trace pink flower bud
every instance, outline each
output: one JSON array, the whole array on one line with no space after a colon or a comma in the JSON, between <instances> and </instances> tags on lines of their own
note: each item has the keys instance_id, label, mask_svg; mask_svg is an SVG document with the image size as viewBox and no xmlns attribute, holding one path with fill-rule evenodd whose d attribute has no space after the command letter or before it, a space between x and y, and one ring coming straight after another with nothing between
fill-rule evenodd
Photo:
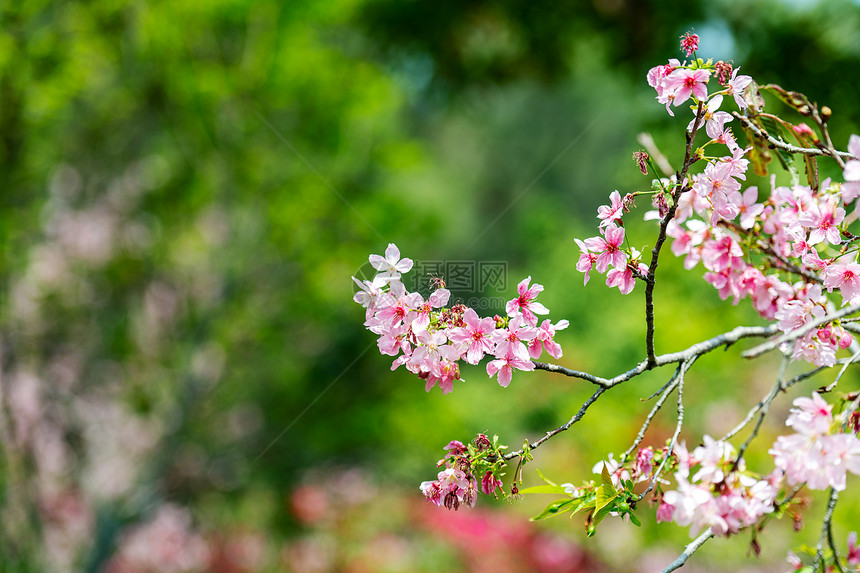
<instances>
[{"instance_id":1,"label":"pink flower bud","mask_svg":"<svg viewBox=\"0 0 860 573\"><path fill-rule=\"evenodd\" d=\"M699 36L696 34L691 34L688 32L683 36L681 38L681 49L684 50L687 57L691 56L698 48L699 40Z\"/></svg>"},{"instance_id":2,"label":"pink flower bud","mask_svg":"<svg viewBox=\"0 0 860 573\"><path fill-rule=\"evenodd\" d=\"M493 495L496 489L502 487L502 481L495 477L491 471L487 471L483 477L481 483L481 491L485 494L489 495Z\"/></svg>"}]
</instances>

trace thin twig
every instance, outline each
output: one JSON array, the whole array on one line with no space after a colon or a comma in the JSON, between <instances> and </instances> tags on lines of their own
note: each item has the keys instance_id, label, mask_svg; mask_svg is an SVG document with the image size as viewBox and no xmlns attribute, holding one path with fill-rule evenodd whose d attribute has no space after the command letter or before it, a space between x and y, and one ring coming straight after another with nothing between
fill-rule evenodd
<instances>
[{"instance_id":1,"label":"thin twig","mask_svg":"<svg viewBox=\"0 0 860 573\"><path fill-rule=\"evenodd\" d=\"M828 385L822 389L819 390L819 393L827 393L833 390L850 365L855 362L860 358L860 351L858 351L845 363L836 377L833 382Z\"/></svg>"},{"instance_id":2,"label":"thin twig","mask_svg":"<svg viewBox=\"0 0 860 573\"><path fill-rule=\"evenodd\" d=\"M538 447L543 443L555 435L568 429L574 424L581 420L587 410L599 397L607 389L603 387L599 387L583 404L577 414L564 424L546 433L547 434L529 445L529 449L534 449ZM513 458L524 454L526 450L520 450L503 455L505 460L509 460Z\"/></svg>"},{"instance_id":3,"label":"thin twig","mask_svg":"<svg viewBox=\"0 0 860 573\"><path fill-rule=\"evenodd\" d=\"M789 355L784 355L779 368L776 381L770 392L760 403L760 413L757 421L750 435L740 448L733 464L732 469L737 470L749 445L758 434L764 419L767 415L770 405L775 397L783 388L783 383L787 366L790 361Z\"/></svg>"},{"instance_id":4,"label":"thin twig","mask_svg":"<svg viewBox=\"0 0 860 573\"><path fill-rule=\"evenodd\" d=\"M670 380L662 389L662 394L649 413L641 427L633 443L623 455L619 463L623 465L629 456L639 445L642 441L646 432L652 421L670 395L679 384L679 375L681 368L680 365Z\"/></svg>"},{"instance_id":5,"label":"thin twig","mask_svg":"<svg viewBox=\"0 0 860 573\"><path fill-rule=\"evenodd\" d=\"M745 358L754 358L776 348L783 343L792 341L803 336L812 330L823 324L828 323L847 315L860 311L860 303L854 304L810 322L798 328L788 332L779 337L755 347L742 353L741 356Z\"/></svg>"},{"instance_id":6,"label":"thin twig","mask_svg":"<svg viewBox=\"0 0 860 573\"><path fill-rule=\"evenodd\" d=\"M763 131L746 117L733 110L732 115L736 118L757 137L768 142L771 146L780 148L791 153L802 154L812 156L825 156L838 158L858 159L850 153L834 150L832 151L815 148L806 148L796 146L775 138ZM841 159L837 160L841 163Z\"/></svg>"},{"instance_id":7,"label":"thin twig","mask_svg":"<svg viewBox=\"0 0 860 573\"><path fill-rule=\"evenodd\" d=\"M727 441L739 433L753 418L758 411L763 407L765 402L770 394L767 396L749 411L743 420L724 436L719 441ZM807 372L799 374L781 385L781 390L783 391L797 383L809 378L821 371L830 367L822 366Z\"/></svg>"},{"instance_id":8,"label":"thin twig","mask_svg":"<svg viewBox=\"0 0 860 573\"><path fill-rule=\"evenodd\" d=\"M654 487L662 474L670 458L676 444L682 428L684 419L683 395L684 379L686 372L699 357L695 356L681 364L678 375L678 385L677 418L676 427L668 447L667 452L657 470L652 478L648 488L638 497L641 501Z\"/></svg>"},{"instance_id":9,"label":"thin twig","mask_svg":"<svg viewBox=\"0 0 860 573\"><path fill-rule=\"evenodd\" d=\"M827 125L826 119L820 115L817 105L812 105L812 117L822 133L824 146L843 171L846 165L836 150L832 142Z\"/></svg>"},{"instance_id":10,"label":"thin twig","mask_svg":"<svg viewBox=\"0 0 860 573\"><path fill-rule=\"evenodd\" d=\"M647 360L643 360L631 369L610 379L600 377L587 373L566 368L562 366L540 362L534 362L535 368L586 380L596 385L607 389L624 382L654 368L687 360L694 356L705 354L723 346L727 346L745 338L770 336L779 331L776 324L765 326L740 326L730 331L692 345L686 349L678 352L656 356L654 365L649 365Z\"/></svg>"},{"instance_id":11,"label":"thin twig","mask_svg":"<svg viewBox=\"0 0 860 573\"><path fill-rule=\"evenodd\" d=\"M696 539L686 546L682 554L677 558L670 565L663 569L661 573L669 573L676 570L684 565L689 558L691 556L706 542L714 536L713 531L709 528Z\"/></svg>"},{"instance_id":12,"label":"thin twig","mask_svg":"<svg viewBox=\"0 0 860 573\"><path fill-rule=\"evenodd\" d=\"M832 538L831 523L833 514L838 498L838 491L831 487L831 493L825 515L822 524L822 529L818 543L816 547L816 553L813 570L817 570L820 568L822 572L825 571L824 562L824 552L823 552L825 540L829 540L831 549L833 545ZM834 559L837 564L839 562L834 549ZM840 570L844 571L840 564Z\"/></svg>"}]
</instances>

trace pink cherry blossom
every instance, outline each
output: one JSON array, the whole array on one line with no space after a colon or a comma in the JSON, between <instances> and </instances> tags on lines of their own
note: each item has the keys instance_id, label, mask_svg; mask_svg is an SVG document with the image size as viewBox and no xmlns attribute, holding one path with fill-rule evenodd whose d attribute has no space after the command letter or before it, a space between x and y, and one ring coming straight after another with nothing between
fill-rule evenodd
<instances>
[{"instance_id":1,"label":"pink cherry blossom","mask_svg":"<svg viewBox=\"0 0 860 573\"><path fill-rule=\"evenodd\" d=\"M453 329L449 335L450 340L455 344L467 346L466 353L466 361L471 364L477 364L485 354L493 354L494 348L492 337L495 327L495 321L489 317L480 319L475 311L470 308L465 311L463 318L465 326L460 328Z\"/></svg>"},{"instance_id":2,"label":"pink cherry blossom","mask_svg":"<svg viewBox=\"0 0 860 573\"><path fill-rule=\"evenodd\" d=\"M426 302L422 301L417 304L416 310L417 314L415 318L411 323L411 328L416 335L427 328L430 324L430 316L434 308L440 308L445 306L450 298L450 291L440 287L433 292ZM420 294L416 299L420 299Z\"/></svg>"},{"instance_id":3,"label":"pink cherry blossom","mask_svg":"<svg viewBox=\"0 0 860 573\"><path fill-rule=\"evenodd\" d=\"M699 69L693 70L680 68L675 70L665 78L664 83L665 89L673 93L673 105L677 106L691 97L691 95L698 100L707 100L707 91L706 84L710 78L710 71L703 69Z\"/></svg>"},{"instance_id":4,"label":"pink cherry blossom","mask_svg":"<svg viewBox=\"0 0 860 573\"><path fill-rule=\"evenodd\" d=\"M543 291L543 286L539 284L534 284L529 288L531 277L529 276L518 284L517 290L518 297L509 301L506 306L507 315L512 317L518 314L522 314L527 324L531 326L536 326L538 320L535 314L548 314L549 310L542 304L535 301L538 294Z\"/></svg>"},{"instance_id":5,"label":"pink cherry blossom","mask_svg":"<svg viewBox=\"0 0 860 573\"><path fill-rule=\"evenodd\" d=\"M584 273L584 285L587 285L589 278L589 274L595 263L598 257L596 253L591 253L585 245L580 239L573 239L580 248L580 255L576 265L577 270Z\"/></svg>"},{"instance_id":6,"label":"pink cherry blossom","mask_svg":"<svg viewBox=\"0 0 860 573\"><path fill-rule=\"evenodd\" d=\"M423 301L418 293L409 293L399 281L392 281L389 297L385 299L385 303L379 299L377 305L378 309L375 316L382 321L388 321L391 327L396 327L404 323L408 323L416 317L418 313L414 312Z\"/></svg>"},{"instance_id":7,"label":"pink cherry blossom","mask_svg":"<svg viewBox=\"0 0 860 573\"><path fill-rule=\"evenodd\" d=\"M498 382L502 387L506 387L510 384L512 377L512 373L514 368L525 371L530 371L534 370L534 365L530 360L524 361L512 356L508 356L504 358L491 361L487 364L487 372L490 377L494 376L498 373Z\"/></svg>"},{"instance_id":8,"label":"pink cherry blossom","mask_svg":"<svg viewBox=\"0 0 860 573\"><path fill-rule=\"evenodd\" d=\"M838 227L845 217L845 210L837 206L835 197L829 197L823 201L811 204L811 208L798 216L798 223L806 228L812 229L807 242L811 245L815 245L826 239L830 244L837 245L842 241Z\"/></svg>"},{"instance_id":9,"label":"pink cherry blossom","mask_svg":"<svg viewBox=\"0 0 860 573\"><path fill-rule=\"evenodd\" d=\"M600 228L604 227L610 224L620 223L622 218L624 205L619 192L616 190L610 194L610 206L598 206L598 217L601 221L598 226Z\"/></svg>"},{"instance_id":10,"label":"pink cherry blossom","mask_svg":"<svg viewBox=\"0 0 860 573\"><path fill-rule=\"evenodd\" d=\"M513 357L523 361L529 361L529 354L525 341L532 341L538 334L537 328L528 326L524 321L522 315L518 315L510 319L507 329L497 329L494 334L494 342L497 344L494 356L498 359L503 359L509 357Z\"/></svg>"},{"instance_id":11,"label":"pink cherry blossom","mask_svg":"<svg viewBox=\"0 0 860 573\"><path fill-rule=\"evenodd\" d=\"M635 279L632 271L629 265L622 268L613 268L608 271L607 276L606 285L609 287L618 287L622 295L623 294L629 294L635 288Z\"/></svg>"},{"instance_id":12,"label":"pink cherry blossom","mask_svg":"<svg viewBox=\"0 0 860 573\"><path fill-rule=\"evenodd\" d=\"M356 292L353 299L356 303L360 304L367 309L366 318L369 319L375 313L377 301L384 292L382 288L387 282L386 280L376 276L373 281L365 280L361 281L355 277L351 277L354 282L358 285L360 291Z\"/></svg>"},{"instance_id":13,"label":"pink cherry blossom","mask_svg":"<svg viewBox=\"0 0 860 573\"><path fill-rule=\"evenodd\" d=\"M413 267L413 261L408 258L400 259L400 252L398 248L394 243L390 243L385 252L385 256L375 255L370 255L369 261L373 268L380 272L377 276L388 280L401 278L401 273L407 273Z\"/></svg>"},{"instance_id":14,"label":"pink cherry blossom","mask_svg":"<svg viewBox=\"0 0 860 573\"><path fill-rule=\"evenodd\" d=\"M758 191L757 186L750 186L742 194L742 198L738 205L740 217L739 222L743 229L750 229L754 226L756 219L764 210L764 205L757 203Z\"/></svg>"},{"instance_id":15,"label":"pink cherry blossom","mask_svg":"<svg viewBox=\"0 0 860 573\"><path fill-rule=\"evenodd\" d=\"M844 263L836 262L827 267L824 273L824 286L830 293L835 289L839 289L843 298L843 304L854 303L860 301L860 264L853 262Z\"/></svg>"},{"instance_id":16,"label":"pink cherry blossom","mask_svg":"<svg viewBox=\"0 0 860 573\"><path fill-rule=\"evenodd\" d=\"M569 321L565 320L561 320L555 325L551 324L550 319L545 319L537 331L535 336L529 345L529 354L532 359L536 359L540 357L543 349L554 358L558 359L562 357L562 351L561 346L554 341L555 331L566 329L569 325Z\"/></svg>"},{"instance_id":17,"label":"pink cherry blossom","mask_svg":"<svg viewBox=\"0 0 860 573\"><path fill-rule=\"evenodd\" d=\"M698 125L701 127L702 122L706 122L706 131L710 137L715 139L717 137L711 133L715 128L718 132L722 131L722 125L728 121L732 121L733 117L728 112L718 111L723 100L723 96L718 94L710 99L704 109L704 114ZM695 123L695 118L687 125L687 131L692 131ZM692 111L695 115L695 110Z\"/></svg>"},{"instance_id":18,"label":"pink cherry blossom","mask_svg":"<svg viewBox=\"0 0 860 573\"><path fill-rule=\"evenodd\" d=\"M743 260L743 251L739 244L729 235L726 235L721 237L705 242L701 253L703 265L709 270L717 272L733 269L742 269L746 266Z\"/></svg>"},{"instance_id":19,"label":"pink cherry blossom","mask_svg":"<svg viewBox=\"0 0 860 573\"><path fill-rule=\"evenodd\" d=\"M860 549L857 545L857 533L853 531L849 533L847 540L847 546L848 550L845 557L847 565L850 567L860 565Z\"/></svg>"},{"instance_id":20,"label":"pink cherry blossom","mask_svg":"<svg viewBox=\"0 0 860 573\"><path fill-rule=\"evenodd\" d=\"M618 227L613 224L609 224L603 229L604 237L599 236L586 239L583 244L592 252L598 254L595 263L595 267L598 272L604 273L611 264L615 268L625 268L628 260L627 254L622 251L621 247L624 241L625 231L623 227Z\"/></svg>"},{"instance_id":21,"label":"pink cherry blossom","mask_svg":"<svg viewBox=\"0 0 860 573\"><path fill-rule=\"evenodd\" d=\"M743 98L744 91L753 81L751 77L744 75L738 76L739 67L734 69L727 87L728 93L733 96L736 103L740 109L744 109L749 106Z\"/></svg>"}]
</instances>

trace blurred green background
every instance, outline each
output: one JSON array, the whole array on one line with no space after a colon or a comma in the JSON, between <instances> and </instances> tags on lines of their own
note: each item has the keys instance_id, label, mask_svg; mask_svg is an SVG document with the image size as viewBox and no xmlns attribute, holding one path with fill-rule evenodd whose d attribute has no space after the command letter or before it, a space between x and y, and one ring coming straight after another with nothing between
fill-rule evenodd
<instances>
[{"instance_id":1,"label":"blurred green background","mask_svg":"<svg viewBox=\"0 0 860 573\"><path fill-rule=\"evenodd\" d=\"M447 441L495 432L514 447L566 421L590 393L588 385L542 372L517 375L507 390L487 378L482 367L467 367L452 394L425 393L422 382L379 355L349 278L391 242L416 261L504 261L507 265L507 299L526 275L547 288L540 300L572 325L560 334L564 365L609 377L628 368L645 354L642 285L627 298L603 287L599 275L583 288L573 238L596 235L595 212L612 190L631 191L648 187L631 158L639 131L650 131L676 168L681 160L686 109L669 119L644 80L648 68L680 55L677 38L692 27L701 37L700 56L731 60L761 83L776 82L833 108L832 133L838 148L860 129L860 6L846 0L668 2L620 0L568 1L395 0L34 2L0 5L0 246L0 348L2 395L0 478L3 571L504 571L655 570L672 560L687 539L687 531L672 525L639 529L609 522L587 543L580 518L530 525L524 520L548 498L507 505L482 498L473 515L451 514L424 504L416 485L435 476L435 463ZM650 404L639 401L666 382L669 372L646 375L601 399L579 426L538 450L525 482L536 483L535 466L556 481L582 482L606 452L626 450ZM743 364L734 349L701 359L687 380L687 443L726 432L773 384L774 357ZM737 325L762 323L747 306L723 303L709 285L666 255L657 292L658 353L676 350ZM696 559L699 570L783 570L786 547L818 539L815 525L795 535L788 523L774 525L759 561L747 557L749 536L712 543ZM778 434L791 399L778 400L761 446ZM860 505L848 499L839 506L837 536L842 540ZM658 418L646 443L659 444L675 424L670 411ZM651 248L653 228L634 224L627 229L633 245ZM749 460L765 473L770 460L762 446ZM807 395L822 377L795 389ZM653 523L652 509L642 508L643 522Z\"/></svg>"}]
</instances>

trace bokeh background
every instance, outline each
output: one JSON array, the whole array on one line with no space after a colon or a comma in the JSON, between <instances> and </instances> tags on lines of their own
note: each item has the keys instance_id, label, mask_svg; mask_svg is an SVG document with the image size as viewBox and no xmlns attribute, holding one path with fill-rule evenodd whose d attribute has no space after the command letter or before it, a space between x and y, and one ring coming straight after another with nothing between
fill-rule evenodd
<instances>
[{"instance_id":1,"label":"bokeh background","mask_svg":"<svg viewBox=\"0 0 860 573\"><path fill-rule=\"evenodd\" d=\"M847 0L578 1L214 0L56 2L39 0L0 5L0 274L0 518L2 571L216 572L654 571L671 561L688 539L686 529L653 525L653 508L642 507L643 529L609 521L588 541L580 517L532 524L527 521L549 498L497 503L483 495L476 510L451 513L425 504L416 485L435 476L442 445L486 431L514 447L567 420L591 391L585 384L540 372L518 376L503 390L478 367L465 369L452 394L424 393L423 383L379 355L349 279L391 241L415 261L505 262L507 292L455 292L454 297L512 297L516 283L527 275L547 288L541 297L554 319L572 322L559 336L566 366L611 376L644 356L642 286L627 298L603 288L599 277L583 288L573 238L595 235L595 212L612 190L631 191L648 187L631 158L639 131L649 131L674 165L680 164L686 109L671 120L643 79L648 68L680 55L677 38L692 27L701 37L700 56L730 59L762 83L777 82L833 109L832 134L838 147L860 128L860 5ZM650 404L639 400L664 384L669 372L655 372L609 394L576 427L540 448L524 477L537 484L536 468L555 481L582 482L605 453L626 450ZM700 359L687 381L687 443L726 432L773 383L774 357L745 364L734 349ZM745 305L724 304L707 284L667 255L657 291L658 352L673 351L742 323L762 323ZM799 534L786 522L768 527L759 560L749 556L749 536L709 543L688 567L692 570L783 571L787 547L817 540L822 504L816 500ZM792 397L780 399L749 464L769 472L767 445L779 431ZM845 499L837 511L837 539L857 527L858 500ZM646 443L661 444L675 423L670 410L657 419ZM650 227L632 225L627 232L635 245L651 246ZM820 376L795 390L806 395L825 379ZM858 387L850 372L842 387Z\"/></svg>"}]
</instances>

